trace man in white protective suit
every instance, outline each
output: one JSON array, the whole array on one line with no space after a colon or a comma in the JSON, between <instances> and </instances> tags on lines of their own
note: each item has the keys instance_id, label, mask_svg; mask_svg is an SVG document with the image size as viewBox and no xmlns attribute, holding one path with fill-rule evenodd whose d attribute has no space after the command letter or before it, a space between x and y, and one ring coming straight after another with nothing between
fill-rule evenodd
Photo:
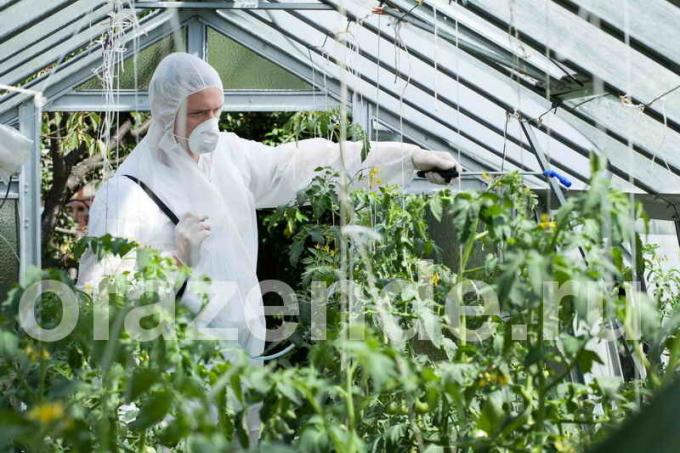
<instances>
[{"instance_id":1,"label":"man in white protective suit","mask_svg":"<svg viewBox=\"0 0 680 453\"><path fill-rule=\"evenodd\" d=\"M291 201L314 177L316 168L326 166L346 169L351 176L363 169L376 168L383 183L404 185L412 179L416 170L444 170L461 167L448 152L423 150L416 146L397 142L372 142L368 157L361 163L362 142L344 142L344 160L338 144L322 138L302 140L273 147L218 130L218 121L224 100L222 82L216 70L199 58L185 53L173 53L163 59L154 72L149 88L151 125L147 134L110 179L100 186L90 211L88 236L110 235L132 239L143 245L156 248L192 268L192 280L206 274L214 282L223 282L225 288L211 294L221 308L209 325L232 329L238 334L230 341L255 358L264 351L265 322L259 285L256 275L257 241L256 209L281 205ZM97 284L104 275L134 268L135 258L99 261L89 252L80 262L79 285ZM191 290L187 290L180 300L196 312L200 311L200 303ZM152 196L162 201L179 220L176 226ZM425 175L434 182L442 183L444 179L433 171Z\"/></svg>"}]
</instances>

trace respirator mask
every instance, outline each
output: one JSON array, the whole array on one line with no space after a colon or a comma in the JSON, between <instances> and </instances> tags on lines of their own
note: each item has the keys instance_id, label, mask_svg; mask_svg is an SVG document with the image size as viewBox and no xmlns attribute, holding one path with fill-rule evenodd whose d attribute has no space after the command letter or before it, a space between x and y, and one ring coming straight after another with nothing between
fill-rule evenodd
<instances>
[{"instance_id":1,"label":"respirator mask","mask_svg":"<svg viewBox=\"0 0 680 453\"><path fill-rule=\"evenodd\" d=\"M217 118L213 118L200 123L191 133L187 142L181 141L180 143L185 150L187 145L190 151L197 155L210 153L215 150L218 142L220 133Z\"/></svg>"}]
</instances>

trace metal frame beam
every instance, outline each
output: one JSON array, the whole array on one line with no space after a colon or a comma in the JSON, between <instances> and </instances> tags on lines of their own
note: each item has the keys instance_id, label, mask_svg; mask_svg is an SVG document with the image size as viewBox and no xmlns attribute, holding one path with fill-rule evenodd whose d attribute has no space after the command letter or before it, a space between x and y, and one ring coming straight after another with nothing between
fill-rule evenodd
<instances>
[{"instance_id":1,"label":"metal frame beam","mask_svg":"<svg viewBox=\"0 0 680 453\"><path fill-rule=\"evenodd\" d=\"M91 48L84 51L50 71L50 73L27 84L24 88L41 91L48 100L52 100L71 91L75 87L89 79L100 66L102 59L103 52L101 48ZM142 19L135 32L126 37L126 43L138 40L137 51L141 50L151 45L185 25L187 19L177 22L172 20L176 13L170 12L164 12L157 14L153 14ZM3 113L22 104L30 95L19 93L10 93L0 98L0 117L3 121L7 118ZM128 46L123 57L131 56L134 50L132 46Z\"/></svg>"},{"instance_id":2,"label":"metal frame beam","mask_svg":"<svg viewBox=\"0 0 680 453\"><path fill-rule=\"evenodd\" d=\"M550 162L537 140L535 134L530 125L520 119L519 121L521 129L526 136L527 140L538 160L542 171L545 172L552 169ZM549 176L548 183L556 195L560 205L566 203L566 198L560 184L553 178Z\"/></svg>"},{"instance_id":3,"label":"metal frame beam","mask_svg":"<svg viewBox=\"0 0 680 453\"><path fill-rule=\"evenodd\" d=\"M241 112L246 111L319 111L333 108L340 105L334 98L327 102L319 92L311 91L283 90L259 90L255 91L241 90L228 91L224 91L224 100L223 111ZM63 111L67 112L84 111L149 111L148 92L121 92L117 94L115 104L105 105L102 91L84 91L64 95L46 105L43 111Z\"/></svg>"},{"instance_id":4,"label":"metal frame beam","mask_svg":"<svg viewBox=\"0 0 680 453\"><path fill-rule=\"evenodd\" d=\"M207 28L203 22L199 21L196 16L188 21L187 26L187 52L204 60L207 60Z\"/></svg>"},{"instance_id":5,"label":"metal frame beam","mask_svg":"<svg viewBox=\"0 0 680 453\"><path fill-rule=\"evenodd\" d=\"M24 277L29 266L41 266L41 178L40 161L41 155L40 151L41 139L41 108L31 99L24 102L20 107L20 132L33 141L30 155L26 162L22 165L19 180L19 215L20 225L19 232L20 282Z\"/></svg>"},{"instance_id":6,"label":"metal frame beam","mask_svg":"<svg viewBox=\"0 0 680 453\"><path fill-rule=\"evenodd\" d=\"M414 8L410 1L398 0L386 0L387 4L393 5L397 8L385 8L384 12L398 20L403 21L434 35L436 30L439 39L445 40L469 53L474 55L490 64L503 67L512 73L526 78L536 85L550 77L552 87L561 85L560 78L564 73L558 72L557 68L543 61L546 56L541 56L542 68L534 65L539 56L538 52L528 53L520 58L508 48L485 39L478 33L464 24L458 23L454 26L439 20L436 27L431 21L432 17L426 17L423 13L422 8ZM441 18L447 5L443 4L437 7L437 13ZM408 15L402 12L409 11ZM423 3L423 8L427 5Z\"/></svg>"}]
</instances>

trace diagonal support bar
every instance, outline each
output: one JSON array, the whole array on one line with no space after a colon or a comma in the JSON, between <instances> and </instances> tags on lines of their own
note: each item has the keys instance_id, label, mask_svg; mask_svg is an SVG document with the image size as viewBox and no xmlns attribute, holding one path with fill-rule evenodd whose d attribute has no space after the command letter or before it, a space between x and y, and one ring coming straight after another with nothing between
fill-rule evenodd
<instances>
[{"instance_id":1,"label":"diagonal support bar","mask_svg":"<svg viewBox=\"0 0 680 453\"><path fill-rule=\"evenodd\" d=\"M536 156L542 171L545 172L551 170L550 162L540 146L532 129L526 122L520 119L519 123L530 147ZM552 178L547 178L549 183L557 198L560 205L564 204L566 202L566 198L560 184Z\"/></svg>"}]
</instances>

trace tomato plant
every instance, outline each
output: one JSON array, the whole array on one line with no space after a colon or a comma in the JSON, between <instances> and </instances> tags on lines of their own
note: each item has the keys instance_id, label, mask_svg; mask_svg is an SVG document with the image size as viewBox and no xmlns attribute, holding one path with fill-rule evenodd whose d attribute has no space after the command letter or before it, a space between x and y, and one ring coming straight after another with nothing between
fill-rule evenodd
<instances>
[{"instance_id":1,"label":"tomato plant","mask_svg":"<svg viewBox=\"0 0 680 453\"><path fill-rule=\"evenodd\" d=\"M538 200L515 173L491 181L488 190L472 193L443 190L431 195L410 195L392 187L354 191L346 201L339 200L337 175L324 171L295 202L272 213L265 222L270 234L281 232L290 243L289 258L300 275L296 287L302 310L295 338L298 354L260 367L243 357L226 362L217 343L189 340L190 313L178 306L174 321L178 337L138 341L120 326L127 312L157 302L157 296L140 291L149 280L160 278L172 293L176 265L154 251L108 237L81 243L103 255L137 252L137 270L109 277L109 299L88 289L77 292L81 309L74 333L52 344L32 339L17 324L17 305L32 281L16 288L4 304L0 337L0 427L2 447L24 450L138 450L167 448L192 451L250 448L246 422L248 409L261 404L262 431L259 448L301 451L452 451L579 450L600 440L678 372L678 275L661 272L654 248L644 246L632 218L645 218L638 205L611 188L596 159L590 189L554 211L541 214ZM605 361L598 349L603 323L589 317L587 288L597 287L597 298L610 323L631 334L618 341L621 356L632 361L638 373L627 380L606 378L592 372ZM455 270L438 259L442 246L431 238L428 220L450 218L460 259ZM545 305L545 282L570 283L572 289L557 307ZM93 327L92 313L108 303L109 340L92 340L102 326ZM625 300L634 292L631 284L645 276L651 303L631 305ZM35 311L44 324L59 318L59 311L47 295ZM34 275L32 280L51 278L73 287L68 276L50 269ZM148 328L163 321L163 313L150 312ZM468 308L449 303L453 294ZM471 263L472 255L483 255L482 263ZM459 316L467 310L482 316ZM142 297L125 297L132 289ZM640 335L634 334L638 318Z\"/></svg>"}]
</instances>

